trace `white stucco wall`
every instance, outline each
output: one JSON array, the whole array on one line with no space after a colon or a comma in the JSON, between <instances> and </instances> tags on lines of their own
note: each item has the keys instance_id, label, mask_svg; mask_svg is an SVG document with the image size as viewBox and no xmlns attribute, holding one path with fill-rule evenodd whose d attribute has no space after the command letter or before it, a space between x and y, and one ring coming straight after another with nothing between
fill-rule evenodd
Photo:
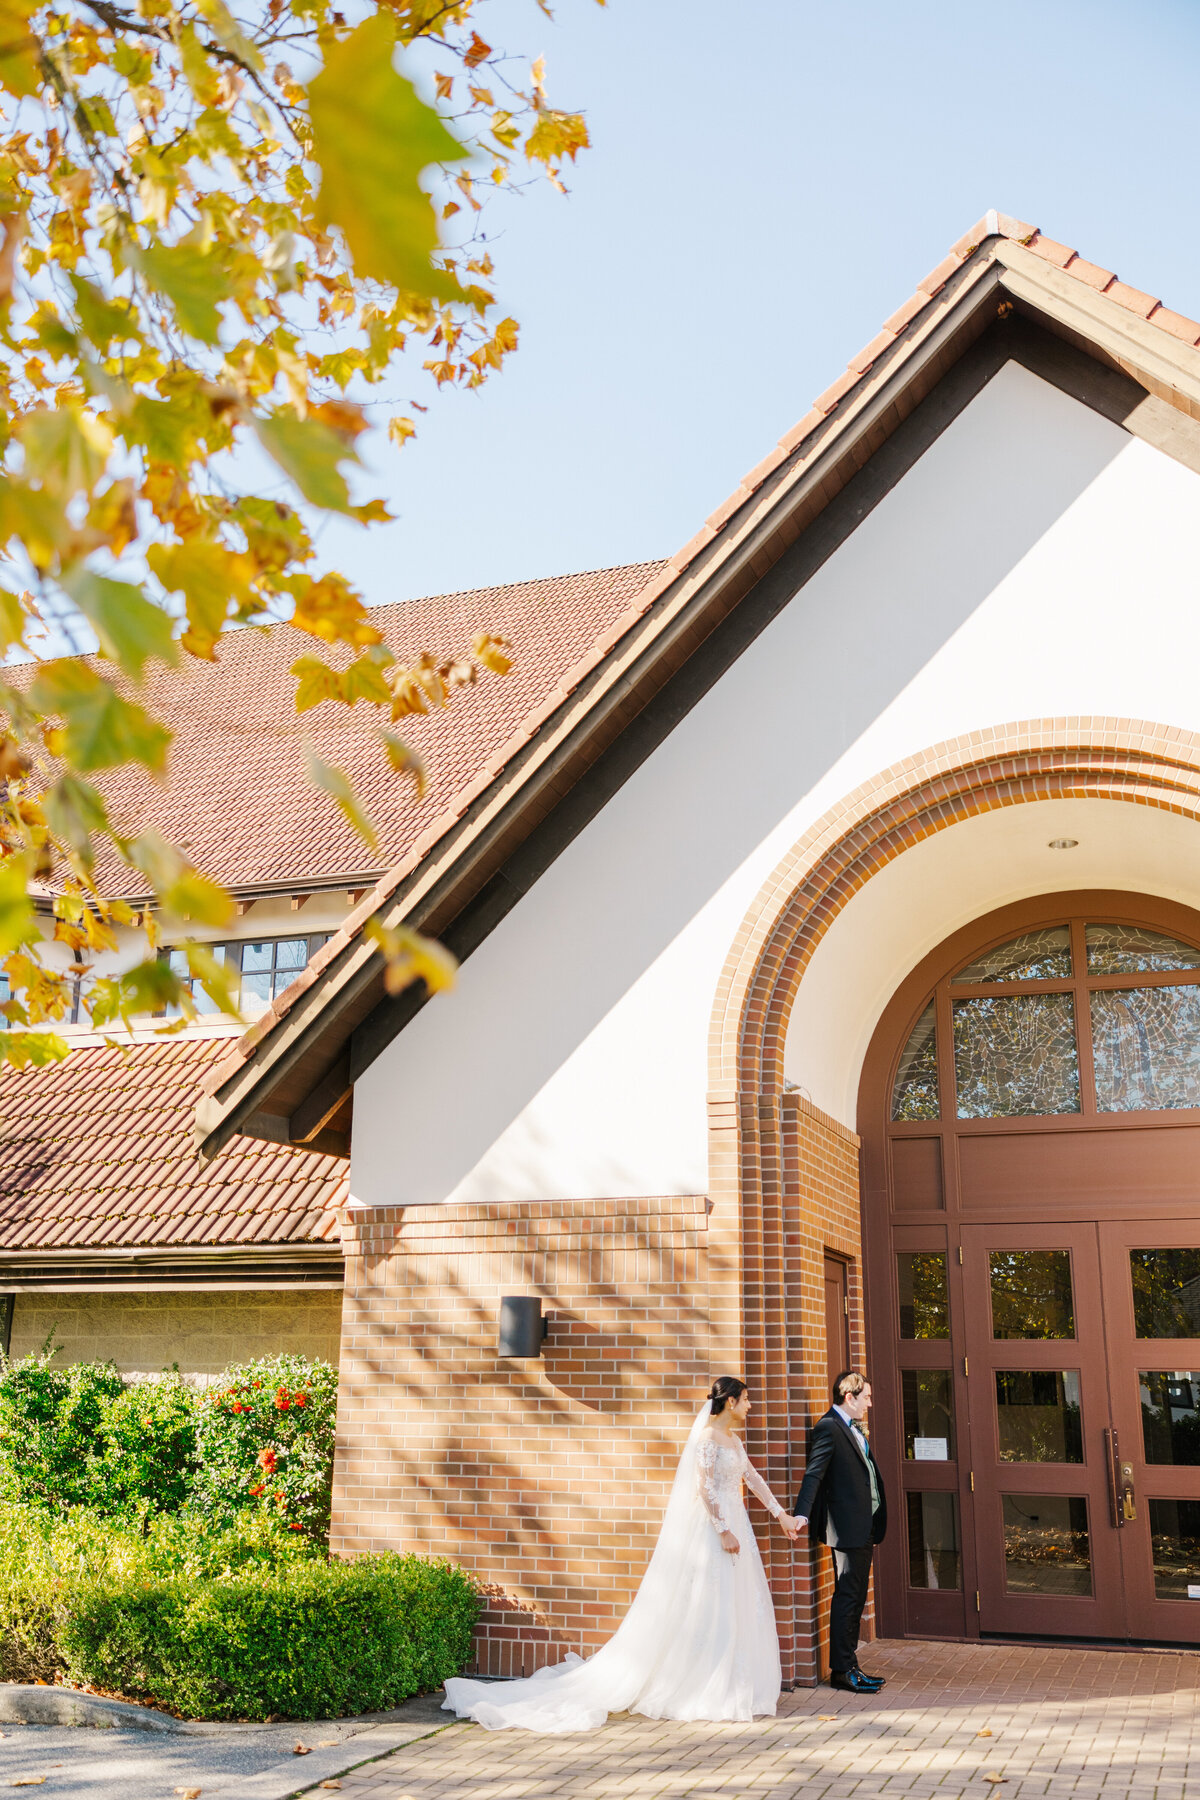
<instances>
[{"instance_id":1,"label":"white stucco wall","mask_svg":"<svg viewBox=\"0 0 1200 1800\"><path fill-rule=\"evenodd\" d=\"M707 1188L705 1113L707 1030L717 981L733 934L759 886L783 854L838 798L907 754L974 728L1034 716L1111 713L1200 728L1200 479L1017 366L1008 364L584 832L462 969L457 989L428 1007L357 1083L351 1193L359 1204L702 1192ZM880 1007L906 970L949 929L1017 894L950 897L962 912L924 942L916 864L904 903L912 920L854 989L836 1045L823 1027L842 1002L833 942L792 1027L788 1068L820 1104L852 1124L858 1064ZM1097 885L1137 886L1136 851L1114 826ZM1019 892L1082 884L1079 862L1058 876L1033 859ZM960 873L975 861L968 847L956 861Z\"/></svg>"}]
</instances>

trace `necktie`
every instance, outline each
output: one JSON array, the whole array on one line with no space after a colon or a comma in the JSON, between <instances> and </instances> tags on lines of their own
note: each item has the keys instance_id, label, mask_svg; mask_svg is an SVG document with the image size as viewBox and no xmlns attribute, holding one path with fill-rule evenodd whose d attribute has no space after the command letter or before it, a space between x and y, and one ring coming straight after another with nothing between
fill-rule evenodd
<instances>
[{"instance_id":1,"label":"necktie","mask_svg":"<svg viewBox=\"0 0 1200 1800\"><path fill-rule=\"evenodd\" d=\"M881 1502L881 1494L877 1475L864 1432L856 1421L852 1426L857 1445L866 1462L871 1491L873 1513L879 1509Z\"/></svg>"}]
</instances>

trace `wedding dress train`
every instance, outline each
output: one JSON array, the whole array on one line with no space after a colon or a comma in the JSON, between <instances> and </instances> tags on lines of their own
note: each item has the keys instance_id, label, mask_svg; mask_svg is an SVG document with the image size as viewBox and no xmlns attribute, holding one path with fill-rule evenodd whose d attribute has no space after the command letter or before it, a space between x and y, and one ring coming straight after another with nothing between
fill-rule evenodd
<instances>
[{"instance_id":1,"label":"wedding dress train","mask_svg":"<svg viewBox=\"0 0 1200 1800\"><path fill-rule=\"evenodd\" d=\"M706 1402L686 1442L654 1554L628 1612L614 1636L587 1661L574 1655L525 1679L501 1682L448 1679L444 1707L493 1730L516 1728L542 1733L582 1732L599 1727L610 1712L627 1711L670 1720L743 1721L775 1712L781 1685L778 1639L772 1600L742 1494L743 1480L776 1518L785 1514L749 1461L741 1440L721 1441L704 1433L712 1408ZM732 1530L741 1548L736 1556L723 1549L719 1533Z\"/></svg>"}]
</instances>

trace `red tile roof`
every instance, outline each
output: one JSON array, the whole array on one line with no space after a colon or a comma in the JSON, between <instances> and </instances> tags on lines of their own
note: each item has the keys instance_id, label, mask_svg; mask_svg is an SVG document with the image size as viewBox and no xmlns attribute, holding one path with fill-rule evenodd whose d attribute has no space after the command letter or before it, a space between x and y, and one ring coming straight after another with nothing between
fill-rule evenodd
<instances>
[{"instance_id":1,"label":"red tile roof","mask_svg":"<svg viewBox=\"0 0 1200 1800\"><path fill-rule=\"evenodd\" d=\"M177 1038L116 1049L98 1046L80 1048L58 1066L0 1073L0 1251L338 1242L335 1207L346 1203L348 1176L344 1161L243 1138L219 1161L202 1167L191 1142L192 1106L201 1076L227 1048L227 1041Z\"/></svg>"},{"instance_id":2,"label":"red tile roof","mask_svg":"<svg viewBox=\"0 0 1200 1800\"><path fill-rule=\"evenodd\" d=\"M514 642L513 672L456 692L446 710L404 720L397 730L427 762L430 794L418 804L411 782L390 772L372 732L381 723L378 708L325 703L297 718L291 665L314 651L343 667L351 653L327 649L288 626L231 632L215 665L184 658L178 670L156 669L139 698L177 732L165 787L135 768L118 770L102 778L113 816L142 829L153 826L186 849L201 870L234 889L326 883L378 875L402 856L432 816L441 811L556 687L564 671L593 644L661 565L645 563L428 598L372 609L372 619L400 660L466 650L479 631L492 630ZM379 830L380 848L372 854L304 774L304 741L350 775ZM108 891L130 892L129 869L106 859L99 874Z\"/></svg>"}]
</instances>

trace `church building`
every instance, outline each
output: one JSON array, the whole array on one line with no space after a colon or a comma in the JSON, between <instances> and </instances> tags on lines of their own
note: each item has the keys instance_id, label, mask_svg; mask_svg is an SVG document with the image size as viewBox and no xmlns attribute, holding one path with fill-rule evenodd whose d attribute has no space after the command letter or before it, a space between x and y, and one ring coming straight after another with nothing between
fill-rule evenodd
<instances>
[{"instance_id":1,"label":"church building","mask_svg":"<svg viewBox=\"0 0 1200 1800\"><path fill-rule=\"evenodd\" d=\"M441 718L435 787L389 867L355 895L249 1032L211 1048L195 1121L204 1167L269 1144L319 1159L338 1220L344 1274L334 1551L406 1550L452 1558L484 1584L478 1668L507 1675L601 1644L621 1617L646 1565L685 1432L715 1374L743 1374L754 1400L746 1447L778 1496L791 1501L832 1371L862 1366L873 1381L872 1442L890 1494L891 1526L875 1562L875 1630L889 1636L1194 1643L1200 1636L1200 325L1029 226L993 212L970 231L681 551L667 562L461 598L462 623L506 631L524 688L473 695ZM763 1531L788 1682L818 1679L827 1555ZM433 932L462 959L453 992L388 995L365 919Z\"/></svg>"}]
</instances>

